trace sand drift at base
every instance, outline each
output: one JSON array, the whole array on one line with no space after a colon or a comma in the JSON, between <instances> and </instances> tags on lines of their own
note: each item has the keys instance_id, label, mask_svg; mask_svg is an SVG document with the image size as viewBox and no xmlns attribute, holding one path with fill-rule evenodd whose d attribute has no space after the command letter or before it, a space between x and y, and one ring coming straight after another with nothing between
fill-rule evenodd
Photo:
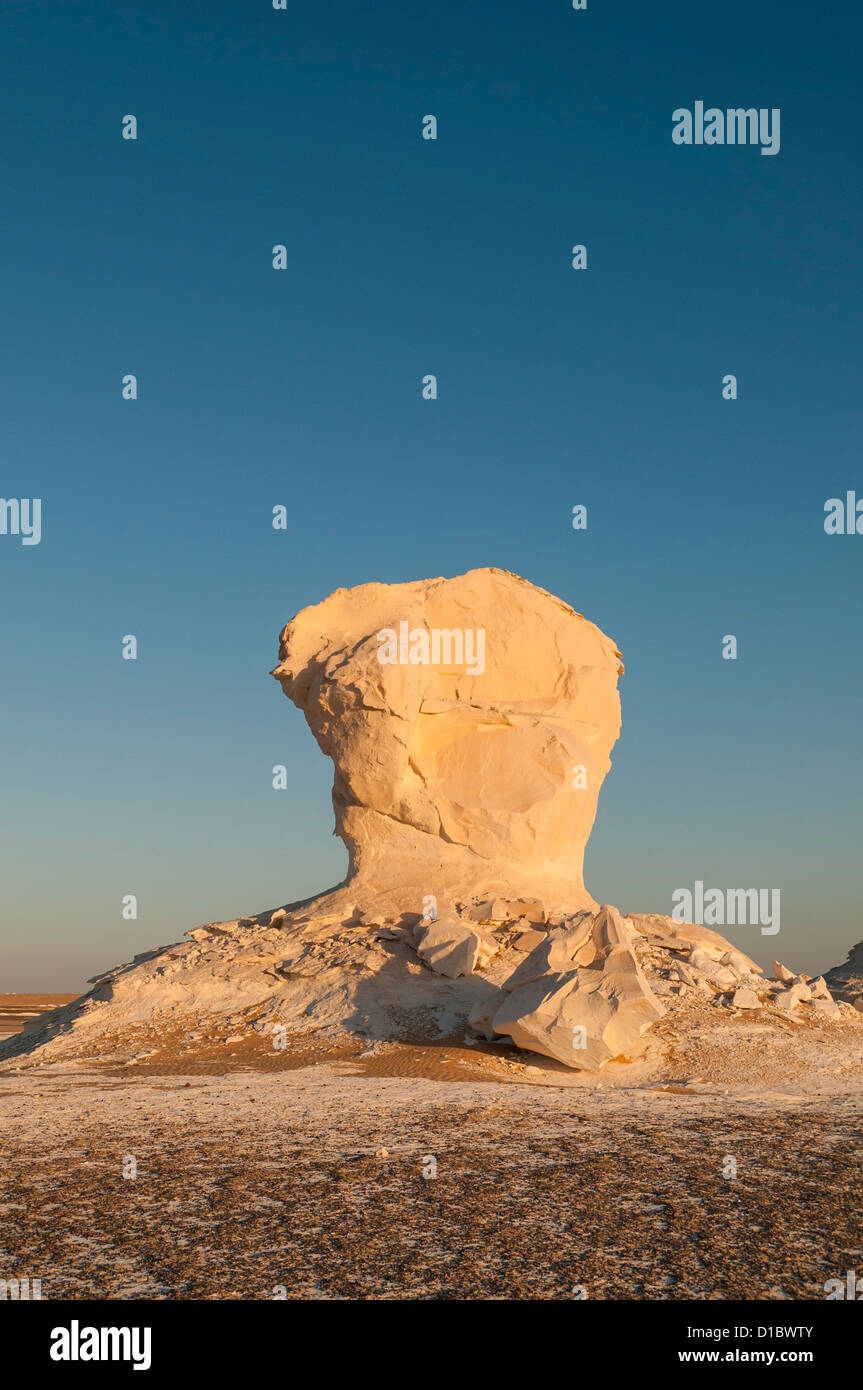
<instances>
[{"instance_id":1,"label":"sand drift at base","mask_svg":"<svg viewBox=\"0 0 863 1390\"><path fill-rule=\"evenodd\" d=\"M190 1045L218 1031L228 1046L254 1035L284 1050L288 1034L416 1042L510 1043L578 1073L631 1068L658 1075L672 1053L696 1055L720 1023L741 1020L779 1038L797 1029L825 1031L858 1062L863 1058L863 983L856 958L830 975L834 990L777 962L771 979L739 949L706 927L597 905L583 885L583 856L620 722L620 654L610 639L561 601L510 573L486 568L452 579L341 590L301 613L283 630L275 675L333 761L336 828L347 845L351 865L344 884L317 899L187 931L188 941L151 950L95 979L90 993L0 1045L0 1057L133 1059L137 1039L182 1038Z\"/></svg>"}]
</instances>

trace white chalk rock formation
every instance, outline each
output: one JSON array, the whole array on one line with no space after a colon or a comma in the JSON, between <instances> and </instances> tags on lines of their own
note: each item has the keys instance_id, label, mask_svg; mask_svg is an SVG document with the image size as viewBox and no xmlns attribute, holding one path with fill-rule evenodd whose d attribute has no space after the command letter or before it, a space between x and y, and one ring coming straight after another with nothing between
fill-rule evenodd
<instances>
[{"instance_id":1,"label":"white chalk rock formation","mask_svg":"<svg viewBox=\"0 0 863 1390\"><path fill-rule=\"evenodd\" d=\"M455 578L342 590L299 614L283 629L275 678L304 714L322 750L333 759L335 824L349 851L345 884L317 898L190 930L184 942L154 948L95 978L89 995L35 1021L30 1036L0 1042L0 1061L38 1049L40 1059L109 1056L134 1064L165 1044L182 1050L203 1037L228 1049L242 1039L266 1050L286 1031L393 1040L409 1037L464 1039L466 1026L487 1040L513 1039L521 1048L593 1072L621 1058L652 1068L666 1032L682 1048L714 1029L776 1028L780 1037L812 1027L863 1033L863 946L853 949L849 963L811 981L775 962L772 981L739 948L708 928L653 914L622 915L595 903L583 885L583 856L620 723L620 654L610 639L559 599L505 571L483 568ZM653 1058L645 1058L651 1026L661 1019Z\"/></svg>"},{"instance_id":2,"label":"white chalk rock formation","mask_svg":"<svg viewBox=\"0 0 863 1390\"><path fill-rule=\"evenodd\" d=\"M616 679L623 669L615 643L561 600L507 571L481 568L455 578L342 589L301 612L283 629L274 677L304 714L322 750L333 760L336 828L349 852L348 889L363 904L421 913L424 896L434 894L439 908L479 896L534 897L564 911L596 906L583 884L583 855L621 721Z\"/></svg>"}]
</instances>

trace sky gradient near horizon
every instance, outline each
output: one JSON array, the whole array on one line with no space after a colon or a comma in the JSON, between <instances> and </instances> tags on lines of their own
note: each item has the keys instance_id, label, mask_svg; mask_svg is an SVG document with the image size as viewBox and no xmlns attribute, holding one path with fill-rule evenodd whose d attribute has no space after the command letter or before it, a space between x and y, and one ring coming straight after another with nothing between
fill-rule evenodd
<instances>
[{"instance_id":1,"label":"sky gradient near horizon","mask_svg":"<svg viewBox=\"0 0 863 1390\"><path fill-rule=\"evenodd\" d=\"M750 954L814 972L840 962L863 933L856 880L861 836L860 609L863 536L826 536L824 501L863 486L860 458L860 12L840 4L635 4L442 0L435 7L214 1L140 6L32 0L3 6L5 197L0 239L5 315L1 496L43 498L42 543L0 535L2 707L0 991L78 990L89 976L199 924L294 901L338 882L348 861L332 832L331 765L270 675L283 623L339 586L450 575L488 564L514 571L565 599L611 635L624 655L623 726L586 856L585 880L594 897L625 909L670 913L677 887L780 888L780 936L743 925L725 932ZM695 104L781 109L781 148L674 145L672 111ZM139 400L121 400L123 374L137 374ZM125 633L139 638L138 662L120 659ZM121 897L138 896L139 920L121 920ZM571 269L573 244L587 244L588 270ZM272 765L288 766L288 790L272 790ZM439 118L438 140L420 138L425 113ZM721 659L723 635L738 636L738 660ZM424 374L438 376L438 400L421 399ZM724 374L738 376L739 399L722 400ZM588 506L588 530L572 530L574 504ZM288 531L271 529L274 505L288 507ZM139 120L137 141L120 138L125 113ZM274 244L288 247L288 270L272 269Z\"/></svg>"}]
</instances>

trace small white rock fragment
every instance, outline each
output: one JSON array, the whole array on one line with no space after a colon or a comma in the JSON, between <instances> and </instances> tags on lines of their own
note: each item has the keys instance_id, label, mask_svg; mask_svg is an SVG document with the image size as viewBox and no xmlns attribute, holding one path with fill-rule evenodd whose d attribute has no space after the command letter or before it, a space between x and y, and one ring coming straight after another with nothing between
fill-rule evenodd
<instances>
[{"instance_id":1,"label":"small white rock fragment","mask_svg":"<svg viewBox=\"0 0 863 1390\"><path fill-rule=\"evenodd\" d=\"M830 1019L836 1019L840 1017L840 1011L836 1003L831 999L819 997L812 999L811 1008L818 1011L818 1013Z\"/></svg>"},{"instance_id":2,"label":"small white rock fragment","mask_svg":"<svg viewBox=\"0 0 863 1390\"><path fill-rule=\"evenodd\" d=\"M735 992L731 1001L733 1007L740 1009L754 1009L760 1007L760 1001L753 990L746 988L738 988Z\"/></svg>"},{"instance_id":3,"label":"small white rock fragment","mask_svg":"<svg viewBox=\"0 0 863 1390\"><path fill-rule=\"evenodd\" d=\"M796 981L786 990L782 991L775 995L774 1002L779 1008L789 1013L795 1009L800 1002L811 997L811 993L805 984Z\"/></svg>"}]
</instances>

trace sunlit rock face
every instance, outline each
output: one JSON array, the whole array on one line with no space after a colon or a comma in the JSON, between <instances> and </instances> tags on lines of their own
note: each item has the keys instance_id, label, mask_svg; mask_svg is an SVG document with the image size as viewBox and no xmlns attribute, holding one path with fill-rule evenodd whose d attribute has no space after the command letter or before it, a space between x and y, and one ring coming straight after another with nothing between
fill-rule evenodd
<instances>
[{"instance_id":1,"label":"sunlit rock face","mask_svg":"<svg viewBox=\"0 0 863 1390\"><path fill-rule=\"evenodd\" d=\"M350 852L347 884L359 900L418 912L429 894L443 904L495 893L540 897L548 909L570 911L595 905L583 884L583 856L621 720L617 681L624 668L614 642L565 603L510 572L480 568L454 578L342 588L296 616L281 632L280 660L272 674L304 714L320 746L333 761L336 828Z\"/></svg>"},{"instance_id":2,"label":"sunlit rock face","mask_svg":"<svg viewBox=\"0 0 863 1390\"><path fill-rule=\"evenodd\" d=\"M494 1033L511 1037L519 1046L581 1069L598 1070L619 1056L631 1059L638 1051L640 1039L665 1010L652 991L639 962L633 943L640 931L610 906L605 906L595 915L585 911L549 934L545 942L537 946L504 984L500 1006L490 1021Z\"/></svg>"}]
</instances>

